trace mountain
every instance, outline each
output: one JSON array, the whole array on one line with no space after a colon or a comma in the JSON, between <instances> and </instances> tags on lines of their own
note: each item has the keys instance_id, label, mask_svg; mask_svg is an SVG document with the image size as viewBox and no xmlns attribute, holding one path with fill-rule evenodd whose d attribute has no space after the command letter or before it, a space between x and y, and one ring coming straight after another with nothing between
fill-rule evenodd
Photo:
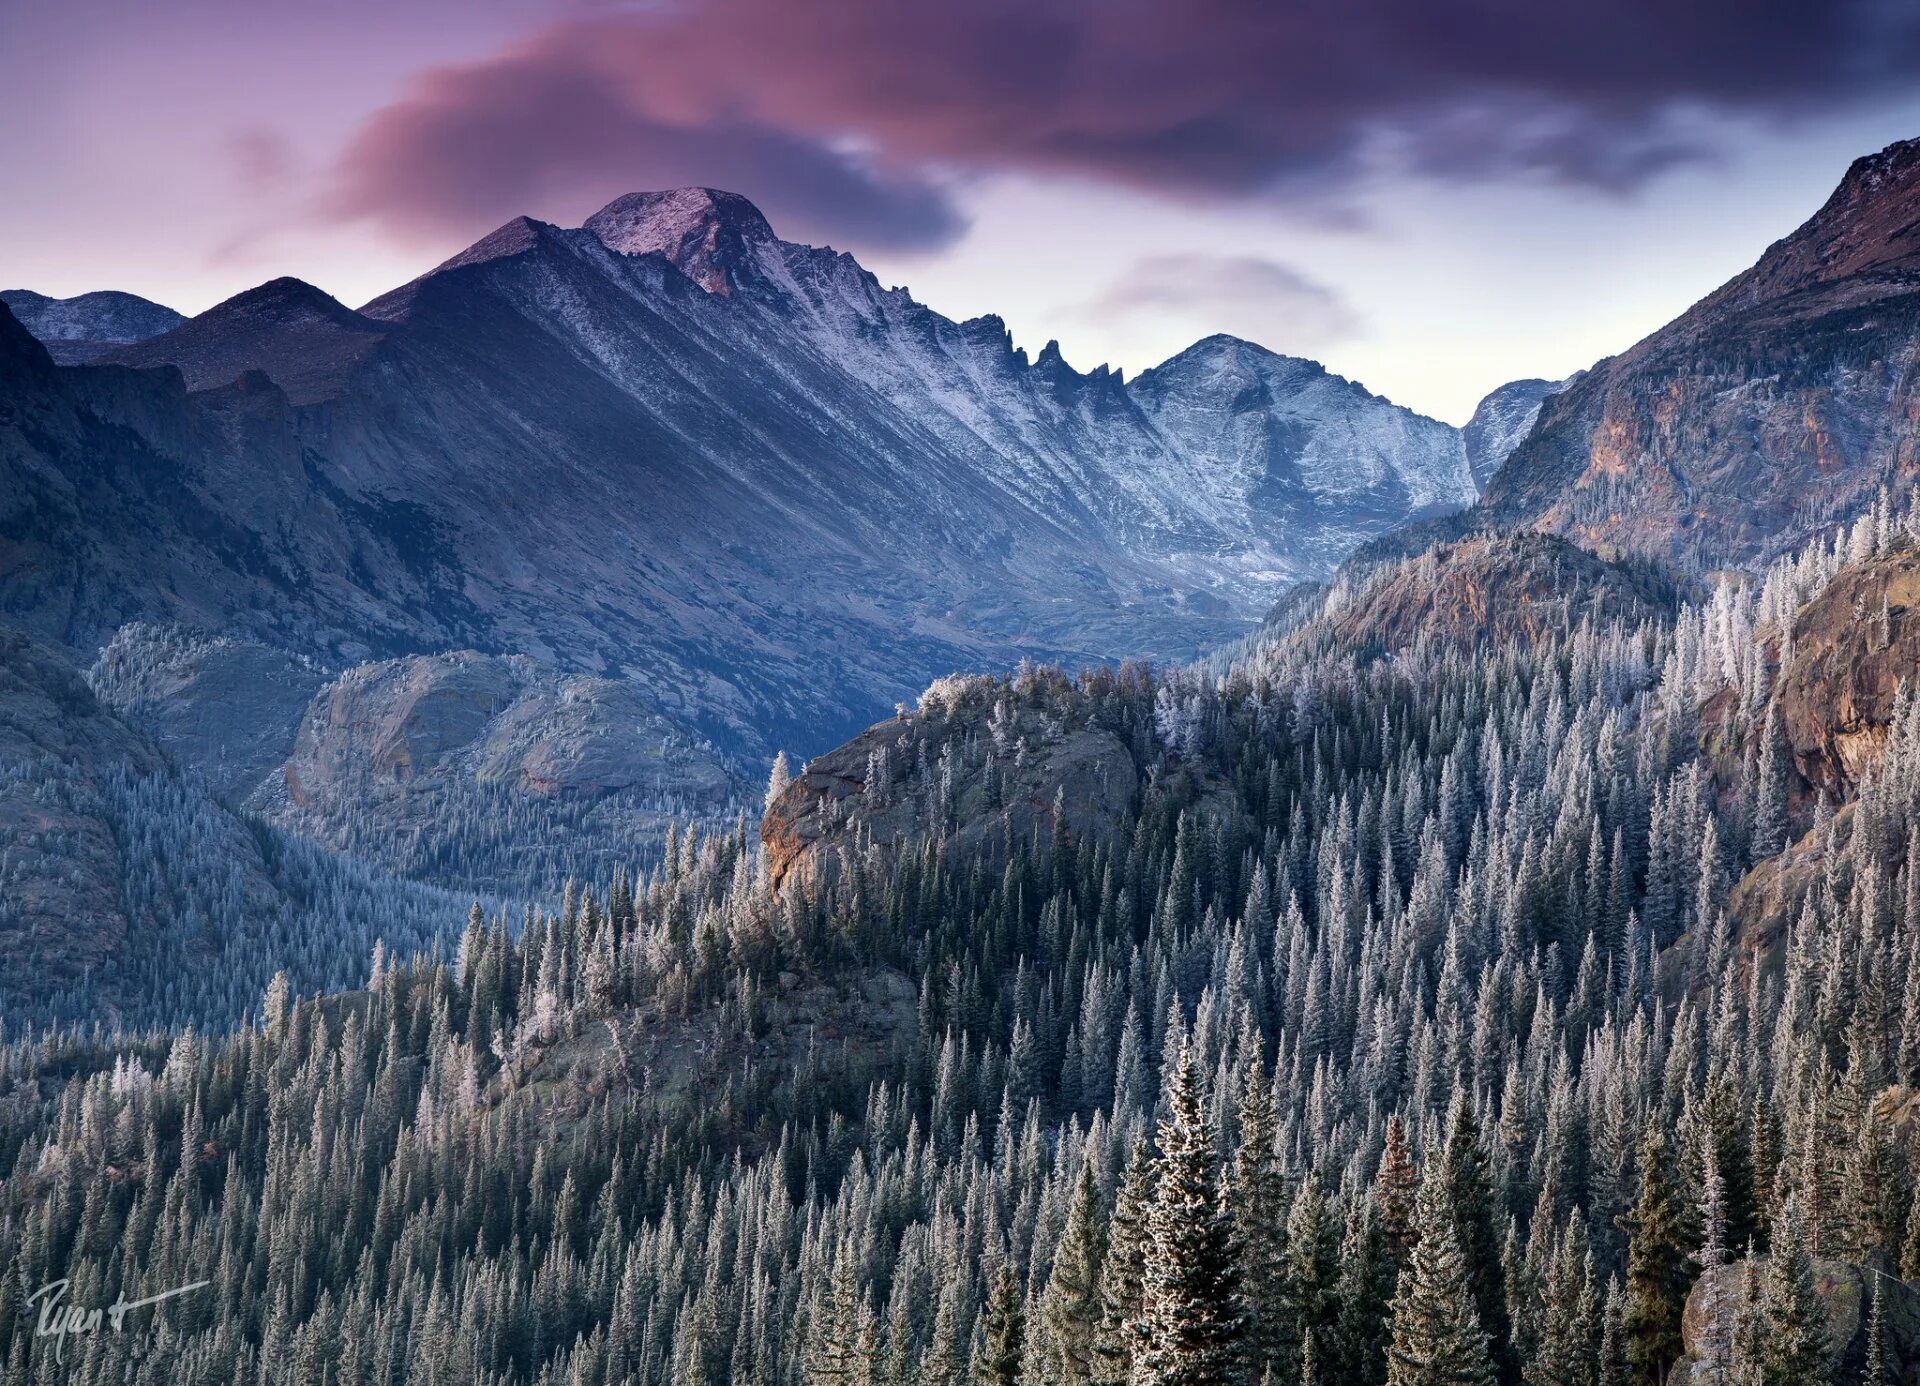
<instances>
[{"instance_id":1,"label":"mountain","mask_svg":"<svg viewBox=\"0 0 1920 1386\"><path fill-rule=\"evenodd\" d=\"M118 346L139 341L164 333L186 322L186 318L175 310L125 292L99 291L59 300L26 289L0 290L0 302L62 362L68 364L90 360Z\"/></svg>"},{"instance_id":2,"label":"mountain","mask_svg":"<svg viewBox=\"0 0 1920 1386\"><path fill-rule=\"evenodd\" d=\"M1210 338L1130 383L1111 370L1074 371L1053 345L1030 360L995 317L953 322L878 281L845 253L782 241L746 199L701 188L622 197L574 230L518 218L414 282L353 310L298 280L275 280L86 367L64 371L2 342L23 364L0 378L0 610L69 644L96 649L127 621L156 621L240 636L340 669L365 661L469 648L491 656L527 655L567 673L634 680L647 704L731 756L831 745L943 672L1037 659L1175 658L1242 631L1291 580L1324 572L1360 539L1473 498L1460 436L1320 368L1229 338Z\"/></svg>"},{"instance_id":3,"label":"mountain","mask_svg":"<svg viewBox=\"0 0 1920 1386\"><path fill-rule=\"evenodd\" d=\"M1565 389L1577 376L1555 382L1534 378L1512 381L1495 389L1481 400L1461 433L1470 471L1477 487L1483 489L1505 461L1531 431L1544 399Z\"/></svg>"},{"instance_id":4,"label":"mountain","mask_svg":"<svg viewBox=\"0 0 1920 1386\"><path fill-rule=\"evenodd\" d=\"M284 970L303 990L358 984L377 938L398 949L422 948L456 927L471 899L394 879L351 859L321 850L227 808L151 738L95 693L67 650L0 623L0 990L0 1010L18 1021L111 1020L132 1026L192 1022L226 1027L255 1005L275 972Z\"/></svg>"},{"instance_id":5,"label":"mountain","mask_svg":"<svg viewBox=\"0 0 1920 1386\"><path fill-rule=\"evenodd\" d=\"M1853 164L1827 203L1796 231L1769 247L1756 264L1628 351L1602 362L1542 405L1536 425L1491 479L1470 524L1553 530L1605 551L1634 550L1711 565L1739 562L1793 547L1810 532L1861 512L1883 488L1904 498L1920 467L1920 142L1906 140Z\"/></svg>"}]
</instances>

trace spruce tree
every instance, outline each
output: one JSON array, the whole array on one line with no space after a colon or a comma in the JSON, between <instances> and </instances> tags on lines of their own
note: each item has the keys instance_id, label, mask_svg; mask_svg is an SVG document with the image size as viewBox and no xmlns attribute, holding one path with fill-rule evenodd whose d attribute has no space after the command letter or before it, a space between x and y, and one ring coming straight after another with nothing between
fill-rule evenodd
<instances>
[{"instance_id":1,"label":"spruce tree","mask_svg":"<svg viewBox=\"0 0 1920 1386\"><path fill-rule=\"evenodd\" d=\"M1387 1386L1493 1386L1498 1381L1487 1336L1479 1321L1465 1256L1459 1242L1458 1223L1444 1180L1436 1175L1423 1181L1416 1210L1417 1242L1399 1279L1392 1310L1392 1336L1387 1355Z\"/></svg>"},{"instance_id":2,"label":"spruce tree","mask_svg":"<svg viewBox=\"0 0 1920 1386\"><path fill-rule=\"evenodd\" d=\"M1100 1283L1101 1319L1095 1346L1096 1381L1103 1386L1124 1386L1131 1380L1135 1338L1134 1325L1140 1313L1143 1279L1149 1233L1148 1222L1154 1199L1158 1168L1144 1139L1134 1141L1116 1196Z\"/></svg>"},{"instance_id":3,"label":"spruce tree","mask_svg":"<svg viewBox=\"0 0 1920 1386\"><path fill-rule=\"evenodd\" d=\"M1020 1281L1010 1265L1003 1263L996 1275L983 1312L982 1335L972 1374L975 1386L1018 1386L1026 1333L1024 1296Z\"/></svg>"},{"instance_id":4,"label":"spruce tree","mask_svg":"<svg viewBox=\"0 0 1920 1386\"><path fill-rule=\"evenodd\" d=\"M1623 1325L1635 1381L1645 1386L1659 1386L1682 1350L1681 1319L1693 1274L1683 1211L1669 1144L1658 1118L1649 1122L1640 1149L1640 1179L1638 1196L1625 1228L1629 1236L1626 1291Z\"/></svg>"},{"instance_id":5,"label":"spruce tree","mask_svg":"<svg viewBox=\"0 0 1920 1386\"><path fill-rule=\"evenodd\" d=\"M1220 1186L1194 1049L1184 1042L1174 1062L1167 1095L1168 1114L1159 1127L1158 1181L1149 1218L1140 1315L1136 1323L1132 1381L1137 1386L1226 1386L1243 1380L1244 1316L1240 1307L1231 1226L1221 1206Z\"/></svg>"},{"instance_id":6,"label":"spruce tree","mask_svg":"<svg viewBox=\"0 0 1920 1386\"><path fill-rule=\"evenodd\" d=\"M1281 1370L1291 1341L1287 1313L1287 1207L1275 1153L1273 1111L1263 1063L1256 1047L1244 1075L1238 1119L1239 1137L1232 1164L1230 1209L1235 1222L1242 1300L1247 1313L1247 1360L1250 1376L1257 1381L1267 1369Z\"/></svg>"},{"instance_id":7,"label":"spruce tree","mask_svg":"<svg viewBox=\"0 0 1920 1386\"><path fill-rule=\"evenodd\" d=\"M1095 1379L1101 1314L1100 1286L1107 1242L1104 1211L1090 1155L1083 1162L1041 1303L1041 1316L1045 1331L1047 1380L1067 1386L1086 1386Z\"/></svg>"},{"instance_id":8,"label":"spruce tree","mask_svg":"<svg viewBox=\"0 0 1920 1386\"><path fill-rule=\"evenodd\" d=\"M1814 1272L1798 1207L1790 1203L1781 1226L1777 1228L1762 1290L1766 1333L1760 1359L1761 1386L1831 1386L1833 1366L1826 1312L1816 1292Z\"/></svg>"},{"instance_id":9,"label":"spruce tree","mask_svg":"<svg viewBox=\"0 0 1920 1386\"><path fill-rule=\"evenodd\" d=\"M1477 1122L1462 1092L1455 1097L1438 1174L1444 1183L1480 1326L1487 1335L1490 1354L1500 1386L1509 1386L1520 1381L1520 1362L1512 1340L1497 1202Z\"/></svg>"}]
</instances>

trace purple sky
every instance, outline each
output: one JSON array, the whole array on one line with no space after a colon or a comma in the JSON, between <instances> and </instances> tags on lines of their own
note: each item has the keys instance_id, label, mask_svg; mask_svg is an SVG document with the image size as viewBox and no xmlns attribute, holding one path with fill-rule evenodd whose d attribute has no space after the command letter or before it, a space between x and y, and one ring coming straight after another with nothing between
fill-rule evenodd
<instances>
[{"instance_id":1,"label":"purple sky","mask_svg":"<svg viewBox=\"0 0 1920 1386\"><path fill-rule=\"evenodd\" d=\"M1057 336L1076 365L1146 366L1211 330L1227 330L1318 359L1413 407L1459 422L1484 390L1521 374L1560 375L1626 345L1740 268L1819 204L1850 158L1920 130L1920 9L1901 0L1788 5L1752 0L1555 5L1504 0L1287 0L1049 3L1044 0L676 0L639 6L502 0L338 0L329 4L0 0L0 280L57 294L123 287L193 312L266 277L291 272L357 304L521 212L571 225L621 191L699 182L746 193L786 236L851 248L882 276L956 316L998 310L1030 348Z\"/></svg>"}]
</instances>

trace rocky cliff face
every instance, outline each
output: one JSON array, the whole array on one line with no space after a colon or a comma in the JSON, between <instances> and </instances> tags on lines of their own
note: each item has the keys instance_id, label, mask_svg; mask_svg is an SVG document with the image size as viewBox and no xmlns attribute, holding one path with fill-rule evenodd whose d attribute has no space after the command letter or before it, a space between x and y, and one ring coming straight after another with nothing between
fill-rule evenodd
<instances>
[{"instance_id":1,"label":"rocky cliff face","mask_svg":"<svg viewBox=\"0 0 1920 1386\"><path fill-rule=\"evenodd\" d=\"M255 1004L274 971L286 969L300 990L359 983L376 936L405 952L456 928L468 899L392 882L363 866L302 845L229 810L149 738L96 696L67 651L0 624L0 960L0 1007L11 1023L98 1020L141 1026L161 1021L231 1024Z\"/></svg>"},{"instance_id":2,"label":"rocky cliff face","mask_svg":"<svg viewBox=\"0 0 1920 1386\"><path fill-rule=\"evenodd\" d=\"M1337 598L1315 627L1345 646L1361 651L1396 652L1428 638L1466 648L1538 639L1546 633L1573 629L1584 618L1602 625L1617 620L1629 627L1658 616L1671 605L1672 594L1648 573L1609 562L1557 537L1527 533L1439 542L1416 559L1391 564L1357 581L1352 591Z\"/></svg>"},{"instance_id":3,"label":"rocky cliff face","mask_svg":"<svg viewBox=\"0 0 1920 1386\"><path fill-rule=\"evenodd\" d=\"M320 689L300 717L289 755L254 788L248 806L290 831L369 859L401 874L451 886L509 893L558 889L565 878L602 879L649 856L669 822L720 814L735 800L740 788L713 747L692 741L629 681L558 674L528 657L498 658L469 651L372 663L349 670Z\"/></svg>"},{"instance_id":4,"label":"rocky cliff face","mask_svg":"<svg viewBox=\"0 0 1920 1386\"><path fill-rule=\"evenodd\" d=\"M1231 789L1208 768L1171 757L1144 728L1130 729L1102 718L1097 693L1054 671L1039 669L1009 679L956 675L933 684L912 712L904 711L808 764L767 806L760 833L776 885L843 868L874 848L930 841L951 864L1003 860L1016 845L1041 837L1108 845L1131 822L1141 794L1206 816L1232 813ZM1095 683L1116 676L1102 671Z\"/></svg>"},{"instance_id":5,"label":"rocky cliff face","mask_svg":"<svg viewBox=\"0 0 1920 1386\"><path fill-rule=\"evenodd\" d=\"M1502 385L1482 399L1461 434L1471 474L1476 486L1483 489L1532 429L1545 399L1564 390L1578 375L1565 380L1551 381L1534 378L1519 380Z\"/></svg>"},{"instance_id":6,"label":"rocky cliff face","mask_svg":"<svg viewBox=\"0 0 1920 1386\"><path fill-rule=\"evenodd\" d=\"M1787 647L1782 651L1778 698L1782 725L1796 767L1808 785L1837 803L1850 796L1885 749L1898 693L1920 673L1920 553L1909 549L1846 568L1796 615Z\"/></svg>"},{"instance_id":7,"label":"rocky cliff face","mask_svg":"<svg viewBox=\"0 0 1920 1386\"><path fill-rule=\"evenodd\" d=\"M1854 164L1827 204L1796 232L1771 246L1759 262L1658 332L1546 400L1533 429L1489 482L1474 523L1554 530L1604 552L1629 549L1719 564L1791 548L1822 525L1860 512L1883 487L1904 495L1920 469L1920 232L1920 143L1904 142Z\"/></svg>"}]
</instances>

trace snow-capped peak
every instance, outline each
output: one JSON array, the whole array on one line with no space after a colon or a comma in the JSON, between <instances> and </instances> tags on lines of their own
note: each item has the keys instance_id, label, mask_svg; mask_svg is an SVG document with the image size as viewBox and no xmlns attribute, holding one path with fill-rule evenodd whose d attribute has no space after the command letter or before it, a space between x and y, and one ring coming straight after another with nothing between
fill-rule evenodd
<instances>
[{"instance_id":1,"label":"snow-capped peak","mask_svg":"<svg viewBox=\"0 0 1920 1386\"><path fill-rule=\"evenodd\" d=\"M773 230L756 206L739 194L703 187L690 187L671 190L633 193L615 200L586 221L583 227L610 249L627 255L661 254L709 292L731 294L742 269L750 264L753 246L775 242Z\"/></svg>"}]
</instances>

